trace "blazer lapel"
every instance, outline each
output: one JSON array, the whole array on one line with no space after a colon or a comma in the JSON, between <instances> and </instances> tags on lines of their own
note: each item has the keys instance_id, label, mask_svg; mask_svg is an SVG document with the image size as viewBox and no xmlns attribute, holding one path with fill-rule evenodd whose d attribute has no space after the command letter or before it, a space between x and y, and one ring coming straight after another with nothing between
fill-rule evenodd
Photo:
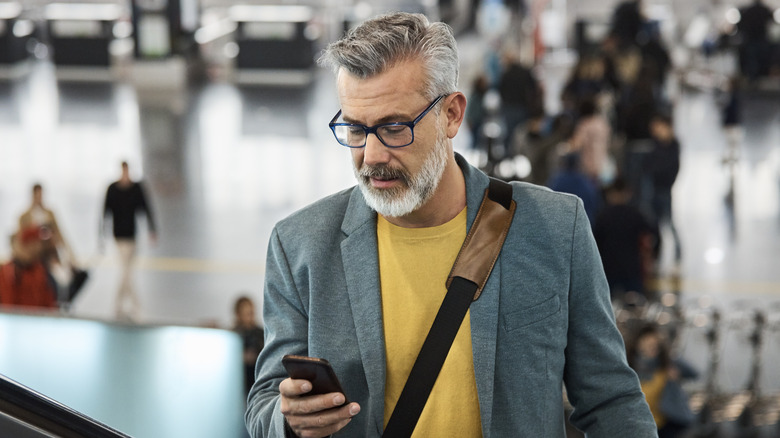
<instances>
[{"instance_id":1,"label":"blazer lapel","mask_svg":"<svg viewBox=\"0 0 780 438\"><path fill-rule=\"evenodd\" d=\"M496 342L498 326L498 318L501 266L501 255L497 261L479 299L471 304L470 311L473 362L478 393L483 434L487 434L491 430L496 352L497 346ZM489 181L487 177L470 166L463 158L456 154L456 158L463 172L466 181L467 203L467 221L469 230L474 221Z\"/></svg>"},{"instance_id":2,"label":"blazer lapel","mask_svg":"<svg viewBox=\"0 0 780 438\"><path fill-rule=\"evenodd\" d=\"M484 435L491 429L493 399L496 351L497 347L496 341L498 326L498 315L500 262L494 266L493 271L479 299L470 305L470 314L473 361L479 400L481 420Z\"/></svg>"},{"instance_id":3,"label":"blazer lapel","mask_svg":"<svg viewBox=\"0 0 780 438\"><path fill-rule=\"evenodd\" d=\"M362 363L366 376L369 393L369 406L367 411L373 414L373 419L379 435L383 429L384 413L384 392L386 367L380 290L376 227L376 215L365 203L358 188L353 190L349 205L341 228L346 235L341 244L343 263L351 309L354 319Z\"/></svg>"}]
</instances>

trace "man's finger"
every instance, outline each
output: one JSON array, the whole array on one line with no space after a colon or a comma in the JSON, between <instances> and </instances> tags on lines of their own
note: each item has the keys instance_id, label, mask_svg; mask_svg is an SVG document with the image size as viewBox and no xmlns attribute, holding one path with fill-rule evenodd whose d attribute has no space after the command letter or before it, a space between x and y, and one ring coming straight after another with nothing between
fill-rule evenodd
<instances>
[{"instance_id":1,"label":"man's finger","mask_svg":"<svg viewBox=\"0 0 780 438\"><path fill-rule=\"evenodd\" d=\"M298 397L307 393L311 391L312 387L311 383L307 380L287 378L281 382L279 386L279 390L281 395L287 397Z\"/></svg>"},{"instance_id":2,"label":"man's finger","mask_svg":"<svg viewBox=\"0 0 780 438\"><path fill-rule=\"evenodd\" d=\"M288 423L299 436L326 436L336 432L346 426L352 418L360 412L360 406L356 403L351 403L338 409L334 408L309 414L297 415L292 415L287 417Z\"/></svg>"},{"instance_id":3,"label":"man's finger","mask_svg":"<svg viewBox=\"0 0 780 438\"><path fill-rule=\"evenodd\" d=\"M344 395L340 393L330 393L321 395L292 397L288 398L285 407L284 398L282 405L282 414L310 414L332 409L343 405L345 401Z\"/></svg>"}]
</instances>

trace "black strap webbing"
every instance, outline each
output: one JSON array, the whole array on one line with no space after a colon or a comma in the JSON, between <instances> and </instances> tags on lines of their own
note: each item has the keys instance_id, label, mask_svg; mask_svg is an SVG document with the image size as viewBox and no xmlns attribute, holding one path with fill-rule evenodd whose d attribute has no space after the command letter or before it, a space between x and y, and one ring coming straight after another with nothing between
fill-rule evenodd
<instances>
[{"instance_id":1,"label":"black strap webbing","mask_svg":"<svg viewBox=\"0 0 780 438\"><path fill-rule=\"evenodd\" d=\"M472 281L456 276L454 276L429 332L423 344L393 412L383 433L382 438L407 438L411 436L438 376L470 305L474 299L479 286ZM499 204L511 212L506 227L511 223L511 214L514 210L511 184L491 178L490 185L480 207L481 210L488 199ZM479 222L475 222L472 232L476 233Z\"/></svg>"}]
</instances>

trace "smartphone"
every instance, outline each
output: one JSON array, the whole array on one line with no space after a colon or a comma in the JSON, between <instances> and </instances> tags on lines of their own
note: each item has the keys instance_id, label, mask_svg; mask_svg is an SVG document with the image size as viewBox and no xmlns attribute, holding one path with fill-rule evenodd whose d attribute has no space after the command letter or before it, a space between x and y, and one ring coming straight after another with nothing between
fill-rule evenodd
<instances>
[{"instance_id":1,"label":"smartphone","mask_svg":"<svg viewBox=\"0 0 780 438\"><path fill-rule=\"evenodd\" d=\"M309 380L312 384L312 390L307 394L312 395L324 394L336 392L342 393L346 396L335 373L330 364L326 359L295 355L285 355L282 359L282 363L291 378ZM345 404L350 402L346 399Z\"/></svg>"}]
</instances>

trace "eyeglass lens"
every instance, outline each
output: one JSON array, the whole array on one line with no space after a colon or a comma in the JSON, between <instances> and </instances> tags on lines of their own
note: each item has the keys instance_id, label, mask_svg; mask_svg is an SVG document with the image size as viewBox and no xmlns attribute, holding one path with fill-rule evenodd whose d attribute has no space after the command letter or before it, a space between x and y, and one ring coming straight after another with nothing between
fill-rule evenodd
<instances>
[{"instance_id":1,"label":"eyeglass lens","mask_svg":"<svg viewBox=\"0 0 780 438\"><path fill-rule=\"evenodd\" d=\"M413 139L412 129L408 126L404 125L389 125L385 126L381 126L376 129L376 134L383 143L389 146L403 146L411 143ZM337 139L342 144L353 147L362 147L366 142L367 132L365 128L358 126L350 126L336 125L334 129Z\"/></svg>"}]
</instances>

